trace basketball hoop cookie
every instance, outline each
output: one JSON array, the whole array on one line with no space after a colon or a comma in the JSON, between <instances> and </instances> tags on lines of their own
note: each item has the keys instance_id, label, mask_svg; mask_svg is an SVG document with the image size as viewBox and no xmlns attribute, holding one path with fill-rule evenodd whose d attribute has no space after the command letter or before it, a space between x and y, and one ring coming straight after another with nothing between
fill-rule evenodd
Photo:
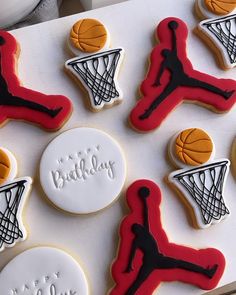
<instances>
[{"instance_id":1,"label":"basketball hoop cookie","mask_svg":"<svg viewBox=\"0 0 236 295\"><path fill-rule=\"evenodd\" d=\"M126 165L124 156L119 145L115 140L105 133L99 130L91 128L75 128L61 134L52 141L45 150L42 156L40 164L40 179L42 187L50 202L64 211L76 214L83 214L92 213L103 209L113 203L118 197L122 190L125 181L126 173Z\"/></svg>"},{"instance_id":2,"label":"basketball hoop cookie","mask_svg":"<svg viewBox=\"0 0 236 295\"><path fill-rule=\"evenodd\" d=\"M166 18L157 26L157 35L160 43L153 49L150 59L150 67L147 75L141 86L141 91L143 95L131 112L129 118L132 127L136 130L142 132L147 132L159 127L166 117L179 105L184 102L193 102L204 106L216 112L221 113L229 111L233 106L236 101L236 81L228 79L218 79L212 76L194 70L192 65L186 54L186 44L188 32L187 26L182 20L175 18Z\"/></svg>"},{"instance_id":3,"label":"basketball hoop cookie","mask_svg":"<svg viewBox=\"0 0 236 295\"><path fill-rule=\"evenodd\" d=\"M161 219L160 205L162 196L159 187L152 181L143 179L134 182L128 189L126 197L130 212L123 220L120 227L120 240L118 254L116 259L112 266L112 274L115 284L109 295L122 295L120 294L132 295L136 294L143 295L152 295L162 282L180 281L188 284L192 284L202 289L209 290L215 288L224 272L225 264L225 259L222 253L216 249L210 248L202 249L198 250L169 242L167 235L162 226Z\"/></svg>"},{"instance_id":4,"label":"basketball hoop cookie","mask_svg":"<svg viewBox=\"0 0 236 295\"><path fill-rule=\"evenodd\" d=\"M206 228L213 224L219 223L222 220L229 216L230 212L225 203L224 198L224 190L225 184L229 170L230 162L228 159L222 159L214 160L214 145L212 140L208 134L201 129L195 128L191 128L181 132L170 141L169 148L169 156L171 160L177 167L184 168L173 172L168 176L169 183L175 187L181 194L186 205L191 208L194 225L199 228Z\"/></svg>"},{"instance_id":5,"label":"basketball hoop cookie","mask_svg":"<svg viewBox=\"0 0 236 295\"><path fill-rule=\"evenodd\" d=\"M72 256L61 250L50 247L36 247L25 251L17 256L8 263L1 272L0 277L1 293L8 295L24 295L28 294L43 295L57 295L61 294L70 295L89 295L89 289L87 279L80 265Z\"/></svg>"},{"instance_id":6,"label":"basketball hoop cookie","mask_svg":"<svg viewBox=\"0 0 236 295\"><path fill-rule=\"evenodd\" d=\"M17 163L15 158L11 152L4 148L0 147L0 217L0 252L9 247L13 247L17 242L24 241L27 237L27 232L23 224L22 215L23 210L32 184L32 179L28 177L15 178L17 173Z\"/></svg>"},{"instance_id":7,"label":"basketball hoop cookie","mask_svg":"<svg viewBox=\"0 0 236 295\"><path fill-rule=\"evenodd\" d=\"M65 64L66 70L81 84L88 94L90 103L89 104L89 108L93 111L100 111L101 109L110 107L121 102L123 98L123 95L117 81L119 71L124 55L124 50L121 48L113 49L109 49L110 41L110 37L109 33L103 24L97 20L93 19L82 19L73 25L68 42L69 50L79 57L68 60Z\"/></svg>"},{"instance_id":8,"label":"basketball hoop cookie","mask_svg":"<svg viewBox=\"0 0 236 295\"><path fill-rule=\"evenodd\" d=\"M200 19L205 19L200 22L195 31L200 38L205 42L216 55L216 59L219 64L219 66L225 70L230 69L236 66L236 48L235 43L236 35L235 37L236 25L236 0L230 0L232 1L224 0L215 0L211 1L203 0L196 0L196 12Z\"/></svg>"},{"instance_id":9,"label":"basketball hoop cookie","mask_svg":"<svg viewBox=\"0 0 236 295\"><path fill-rule=\"evenodd\" d=\"M31 90L21 86L19 79L16 74L17 63L16 63L19 53L19 46L13 36L7 32L3 31L0 31L0 123L1 125L5 123L10 119L23 120L40 126L41 127L50 131L59 130L69 117L72 111L72 105L69 99L64 96L58 95L46 95L42 93Z\"/></svg>"}]
</instances>

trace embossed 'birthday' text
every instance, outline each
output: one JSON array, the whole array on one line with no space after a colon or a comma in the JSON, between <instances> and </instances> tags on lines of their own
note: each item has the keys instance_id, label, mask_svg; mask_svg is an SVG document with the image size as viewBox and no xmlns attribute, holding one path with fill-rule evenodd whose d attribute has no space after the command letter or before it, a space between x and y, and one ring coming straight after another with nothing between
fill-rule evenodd
<instances>
[{"instance_id":1,"label":"embossed 'birthday' text","mask_svg":"<svg viewBox=\"0 0 236 295\"><path fill-rule=\"evenodd\" d=\"M95 154L89 159L84 159L84 158L79 160L74 164L73 165L72 169L68 171L63 171L62 168L61 168L57 170L51 171L51 174L53 181L54 184L57 189L61 189L65 187L67 183L78 181L86 181L88 178L93 177L100 173L104 173L105 172L108 179L114 179L115 175L114 167L115 163L116 162L112 161L99 162L98 158Z\"/></svg>"}]
</instances>

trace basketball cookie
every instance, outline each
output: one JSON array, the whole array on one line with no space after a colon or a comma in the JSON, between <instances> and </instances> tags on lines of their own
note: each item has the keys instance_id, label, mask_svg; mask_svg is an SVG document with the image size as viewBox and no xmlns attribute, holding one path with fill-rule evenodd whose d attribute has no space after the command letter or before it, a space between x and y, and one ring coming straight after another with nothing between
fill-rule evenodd
<instances>
[{"instance_id":1,"label":"basketball cookie","mask_svg":"<svg viewBox=\"0 0 236 295\"><path fill-rule=\"evenodd\" d=\"M213 18L221 16L224 16L230 13L232 13L236 11L236 1L234 0L195 0L195 10L197 15L200 19Z\"/></svg>"},{"instance_id":2,"label":"basketball cookie","mask_svg":"<svg viewBox=\"0 0 236 295\"><path fill-rule=\"evenodd\" d=\"M87 280L83 270L77 261L72 256L61 250L50 247L36 247L25 251L17 256L7 264L1 272L0 275L1 294L8 295L24 295L28 294L43 295L57 295L61 294L70 295L89 295L89 289Z\"/></svg>"},{"instance_id":3,"label":"basketball cookie","mask_svg":"<svg viewBox=\"0 0 236 295\"><path fill-rule=\"evenodd\" d=\"M4 250L7 247L13 247L17 242L24 241L27 237L27 233L25 228L23 224L22 215L23 211L32 183L32 179L28 177L15 178L17 173L17 163L15 158L11 152L4 148L0 147L0 217L0 252Z\"/></svg>"},{"instance_id":4,"label":"basketball cookie","mask_svg":"<svg viewBox=\"0 0 236 295\"><path fill-rule=\"evenodd\" d=\"M143 95L131 112L129 119L132 126L137 130L143 132L147 132L159 127L165 118L170 114L172 110L185 101L192 102L205 106L217 112L226 112L230 110L236 101L236 81L228 79L219 79L200 72L193 69L192 65L186 54L186 44L188 31L186 25L182 20L175 18L166 18L157 26L157 35L159 39L159 43L154 49L151 54L149 71L146 78L141 85L141 91Z\"/></svg>"},{"instance_id":5,"label":"basketball cookie","mask_svg":"<svg viewBox=\"0 0 236 295\"><path fill-rule=\"evenodd\" d=\"M116 259L112 266L112 274L115 284L109 295L122 295L120 294L132 295L136 294L143 295L152 295L160 284L163 282L180 281L188 284L192 284L202 289L209 290L215 288L224 272L225 264L225 259L222 253L216 249L210 248L202 249L198 250L169 242L167 235L162 227L160 207L161 199L161 192L158 186L152 181L143 179L134 182L128 189L126 197L130 212L123 220L120 227L120 240L118 254Z\"/></svg>"},{"instance_id":6,"label":"basketball cookie","mask_svg":"<svg viewBox=\"0 0 236 295\"><path fill-rule=\"evenodd\" d=\"M110 34L102 23L94 19L83 19L74 24L71 30L68 45L71 52L78 56L65 62L65 68L86 91L89 97L89 105L86 100L86 103L92 111L99 111L104 108L110 107L121 102L123 98L122 92L118 85L117 79L119 71L124 55L124 50L121 48L113 49L109 49L110 41Z\"/></svg>"},{"instance_id":7,"label":"basketball cookie","mask_svg":"<svg viewBox=\"0 0 236 295\"><path fill-rule=\"evenodd\" d=\"M42 187L50 202L64 211L76 214L84 214L96 212L112 204L121 192L125 181L126 173L126 162L122 150L116 141L107 134L99 130L91 128L75 128L61 134L52 141L45 150L42 156L40 164L40 179Z\"/></svg>"},{"instance_id":8,"label":"basketball cookie","mask_svg":"<svg viewBox=\"0 0 236 295\"><path fill-rule=\"evenodd\" d=\"M169 182L181 195L181 197L187 206L192 214L194 227L202 228L206 228L213 224L218 223L227 217L230 213L224 201L224 190L225 184L229 170L230 162L228 159L222 159L214 160L214 145L210 136L203 130L196 128L192 128L183 131L171 139L169 146L169 157L174 164L182 169L172 172L168 177Z\"/></svg>"},{"instance_id":9,"label":"basketball cookie","mask_svg":"<svg viewBox=\"0 0 236 295\"><path fill-rule=\"evenodd\" d=\"M0 115L0 123L1 125L10 119L23 120L36 124L50 131L59 130L69 117L72 111L72 105L69 99L60 95L46 95L42 93L31 90L21 86L19 79L16 74L17 63L16 63L19 53L19 46L13 36L7 32L3 31L0 31L0 104L1 108Z\"/></svg>"}]
</instances>

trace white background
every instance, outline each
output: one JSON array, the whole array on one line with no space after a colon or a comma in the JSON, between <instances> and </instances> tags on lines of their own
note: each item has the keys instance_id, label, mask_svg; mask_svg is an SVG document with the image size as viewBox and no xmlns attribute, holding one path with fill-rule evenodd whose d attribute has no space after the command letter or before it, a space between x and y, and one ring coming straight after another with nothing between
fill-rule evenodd
<instances>
[{"instance_id":1,"label":"white background","mask_svg":"<svg viewBox=\"0 0 236 295\"><path fill-rule=\"evenodd\" d=\"M164 181L164 177L174 169L166 158L166 148L169 138L178 131L190 127L204 128L214 139L216 147L216 158L228 157L235 134L236 109L225 115L216 114L204 108L190 104L183 104L170 114L158 130L147 134L140 134L131 129L126 123L130 111L139 97L138 88L147 71L148 57L155 43L154 32L157 24L166 16L178 16L188 23L190 31L188 42L188 55L195 69L220 77L236 78L236 69L226 72L219 69L211 52L192 31L198 22L193 12L193 0L132 0L124 3L29 27L13 32L20 44L22 50L19 61L19 76L25 86L50 94L63 94L71 98L75 107L72 116L59 133L48 133L32 125L21 122L10 122L0 130L1 145L12 151L17 158L19 166L19 176L32 176L35 180L25 213L25 219L29 232L28 240L0 254L0 269L12 258L23 250L38 245L52 245L65 249L80 259L88 275L92 295L104 295L112 283L109 269L111 261L115 258L118 242L118 229L121 218L127 213L124 195L111 207L95 215L83 216L71 216L56 210L46 202L38 179L38 166L42 152L51 139L62 131L78 126L90 126L100 128L114 137L123 147L127 159L128 173L125 189L135 180L142 178L152 179L158 183L163 193L161 208L163 225L169 237L170 241L198 248L216 247L224 253L227 263L226 269L220 285L228 283L236 279L235 249L236 215L235 181L230 172L225 191L225 198L232 215L226 220L205 230L194 230L188 220L188 215L176 195ZM105 24L111 33L112 48L122 46L126 52L119 79L124 95L124 102L120 105L96 114L87 111L82 100L82 93L77 86L63 70L63 63L71 57L65 45L69 30L75 21L85 17L97 18ZM202 293L203 291L189 285L175 282L164 283L158 288L159 294L178 294L185 295Z\"/></svg>"}]
</instances>

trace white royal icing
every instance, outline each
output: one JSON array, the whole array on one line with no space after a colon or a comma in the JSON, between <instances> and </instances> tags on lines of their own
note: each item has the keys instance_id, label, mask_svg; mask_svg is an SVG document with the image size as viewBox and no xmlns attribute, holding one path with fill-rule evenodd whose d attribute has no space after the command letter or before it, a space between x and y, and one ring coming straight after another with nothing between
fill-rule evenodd
<instances>
[{"instance_id":1,"label":"white royal icing","mask_svg":"<svg viewBox=\"0 0 236 295\"><path fill-rule=\"evenodd\" d=\"M15 178L17 173L17 163L15 158L13 154L8 150L4 148L0 147L0 150L4 151L8 157L10 161L9 174L5 180L0 186L0 246L0 252L4 250L5 248L12 247L18 242L24 241L27 237L27 232L25 228L23 223L22 216L23 209L27 199L29 192L31 188L32 180L30 177L25 177Z\"/></svg>"},{"instance_id":2,"label":"white royal icing","mask_svg":"<svg viewBox=\"0 0 236 295\"><path fill-rule=\"evenodd\" d=\"M81 267L76 260L64 251L50 247L37 247L26 251L17 256L7 264L0 274L0 295L61 295L59 294L68 295L88 295L89 293L88 283L85 275Z\"/></svg>"},{"instance_id":3,"label":"white royal icing","mask_svg":"<svg viewBox=\"0 0 236 295\"><path fill-rule=\"evenodd\" d=\"M218 223L230 215L230 213L224 201L224 193L225 183L228 175L230 163L229 159L218 159L210 163L198 166L191 169L187 168L175 171L169 174L168 181L176 186L186 199L193 209L196 219L197 224L199 228L206 228L213 224ZM182 175L182 177L177 177L178 175ZM204 216L206 220L204 222Z\"/></svg>"},{"instance_id":4,"label":"white royal icing","mask_svg":"<svg viewBox=\"0 0 236 295\"><path fill-rule=\"evenodd\" d=\"M72 213L81 214L95 212L100 210L111 204L119 195L124 184L126 173L126 168L125 159L120 147L117 142L104 132L93 128L83 128L72 129L61 134L52 141L45 150L42 156L40 164L40 180L44 191L51 202L61 209Z\"/></svg>"},{"instance_id":5,"label":"white royal icing","mask_svg":"<svg viewBox=\"0 0 236 295\"><path fill-rule=\"evenodd\" d=\"M118 48L116 49L110 49L106 51L102 51L82 57L76 57L69 60L65 62L65 68L70 72L81 82L83 86L89 94L90 102L91 106L93 110L98 111L105 107L109 107L115 104L120 103L123 99L123 94L118 84L118 76L121 64L124 57L124 48Z\"/></svg>"},{"instance_id":6,"label":"white royal icing","mask_svg":"<svg viewBox=\"0 0 236 295\"><path fill-rule=\"evenodd\" d=\"M231 15L205 20L200 22L198 26L198 30L204 34L213 42L215 46L219 49L223 64L225 68L230 69L236 66L236 48L235 44L236 24L236 14L229 14Z\"/></svg>"}]
</instances>

